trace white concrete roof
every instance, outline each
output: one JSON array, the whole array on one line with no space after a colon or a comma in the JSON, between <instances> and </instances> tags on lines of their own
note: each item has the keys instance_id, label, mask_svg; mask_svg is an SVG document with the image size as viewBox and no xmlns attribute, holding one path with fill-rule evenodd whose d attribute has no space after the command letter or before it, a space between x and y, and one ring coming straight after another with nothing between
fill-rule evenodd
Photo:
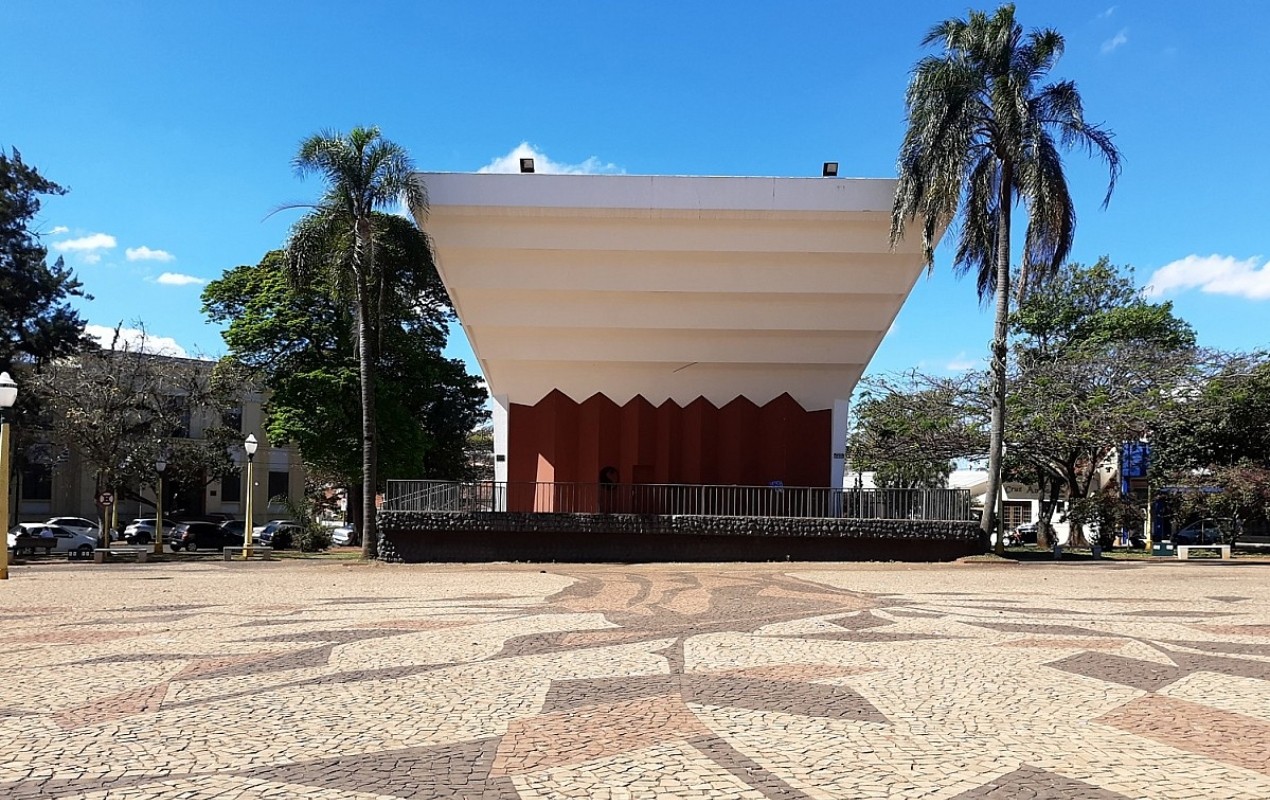
<instances>
[{"instance_id":1,"label":"white concrete roof","mask_svg":"<svg viewBox=\"0 0 1270 800\"><path fill-rule=\"evenodd\" d=\"M919 237L912 236L892 253L888 237L894 180L863 179L483 174L421 173L428 190L432 211L421 224L434 240L439 270L493 394L531 405L555 388L580 402L599 391L621 405L638 393L656 405L668 398L684 405L701 395L720 406L741 395L760 405L786 391L807 409L825 409L850 393L922 270Z\"/></svg>"}]
</instances>

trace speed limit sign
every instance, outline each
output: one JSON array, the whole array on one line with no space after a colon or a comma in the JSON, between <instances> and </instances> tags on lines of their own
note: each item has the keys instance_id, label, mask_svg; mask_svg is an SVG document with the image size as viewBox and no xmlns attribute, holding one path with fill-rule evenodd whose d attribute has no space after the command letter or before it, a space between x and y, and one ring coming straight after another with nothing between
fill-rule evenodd
<instances>
[{"instance_id":1,"label":"speed limit sign","mask_svg":"<svg viewBox=\"0 0 1270 800\"><path fill-rule=\"evenodd\" d=\"M113 505L114 501L113 492L101 492L97 498L98 505L102 507L109 507Z\"/></svg>"}]
</instances>

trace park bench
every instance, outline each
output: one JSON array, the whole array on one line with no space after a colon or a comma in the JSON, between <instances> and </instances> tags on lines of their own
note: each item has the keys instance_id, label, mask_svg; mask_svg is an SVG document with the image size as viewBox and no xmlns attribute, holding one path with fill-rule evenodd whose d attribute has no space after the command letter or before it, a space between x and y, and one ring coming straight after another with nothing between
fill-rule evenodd
<instances>
[{"instance_id":1,"label":"park bench","mask_svg":"<svg viewBox=\"0 0 1270 800\"><path fill-rule=\"evenodd\" d=\"M43 550L45 556L49 555L56 546L57 540L52 537L45 537L20 535L15 538L15 543L12 549L14 556L29 555L35 555L37 550Z\"/></svg>"},{"instance_id":2,"label":"park bench","mask_svg":"<svg viewBox=\"0 0 1270 800\"><path fill-rule=\"evenodd\" d=\"M223 560L228 561L240 559L243 549L242 544L223 547ZM253 556L257 555L263 560L271 560L272 547L253 546L252 549Z\"/></svg>"},{"instance_id":3,"label":"park bench","mask_svg":"<svg viewBox=\"0 0 1270 800\"><path fill-rule=\"evenodd\" d=\"M98 547L93 552L94 563L104 563L109 556L122 555L132 555L139 564L147 561L149 556L153 551L153 545L125 545L116 547Z\"/></svg>"},{"instance_id":4,"label":"park bench","mask_svg":"<svg viewBox=\"0 0 1270 800\"><path fill-rule=\"evenodd\" d=\"M1190 551L1195 549L1214 550L1220 551L1220 556L1222 560L1229 560L1231 557L1231 546L1226 544L1212 544L1200 545L1179 545L1176 549L1176 555L1178 560L1188 560Z\"/></svg>"}]
</instances>

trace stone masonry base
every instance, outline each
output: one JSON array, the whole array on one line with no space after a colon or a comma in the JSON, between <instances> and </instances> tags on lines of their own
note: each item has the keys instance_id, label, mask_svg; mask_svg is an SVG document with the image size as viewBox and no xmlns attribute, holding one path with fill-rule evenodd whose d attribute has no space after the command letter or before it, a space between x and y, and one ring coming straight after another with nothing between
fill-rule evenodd
<instances>
[{"instance_id":1,"label":"stone masonry base","mask_svg":"<svg viewBox=\"0 0 1270 800\"><path fill-rule=\"evenodd\" d=\"M976 523L967 521L671 516L615 514L554 514L503 512L379 512L380 558L390 562L476 562L509 561L562 562L793 561L945 561L986 551Z\"/></svg>"}]
</instances>

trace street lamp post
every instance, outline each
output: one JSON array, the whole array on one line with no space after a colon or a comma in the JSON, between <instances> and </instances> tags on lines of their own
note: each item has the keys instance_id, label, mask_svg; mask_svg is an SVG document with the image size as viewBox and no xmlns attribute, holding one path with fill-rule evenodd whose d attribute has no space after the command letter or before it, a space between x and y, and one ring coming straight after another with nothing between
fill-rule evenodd
<instances>
[{"instance_id":1,"label":"street lamp post","mask_svg":"<svg viewBox=\"0 0 1270 800\"><path fill-rule=\"evenodd\" d=\"M253 498L254 491L253 470L253 463L258 444L254 434L249 434L244 441L244 449L247 459L247 478L244 535L242 558L246 561L252 557Z\"/></svg>"},{"instance_id":2,"label":"street lamp post","mask_svg":"<svg viewBox=\"0 0 1270 800\"><path fill-rule=\"evenodd\" d=\"M163 473L167 465L166 461L161 456L154 464L157 476L155 537L153 545L153 553L158 555L163 553Z\"/></svg>"},{"instance_id":3,"label":"street lamp post","mask_svg":"<svg viewBox=\"0 0 1270 800\"><path fill-rule=\"evenodd\" d=\"M0 550L0 580L8 580L8 545L7 536L9 528L9 475L10 427L4 412L15 403L17 395L17 385L6 371L0 375L0 531L6 535L5 545Z\"/></svg>"}]
</instances>

